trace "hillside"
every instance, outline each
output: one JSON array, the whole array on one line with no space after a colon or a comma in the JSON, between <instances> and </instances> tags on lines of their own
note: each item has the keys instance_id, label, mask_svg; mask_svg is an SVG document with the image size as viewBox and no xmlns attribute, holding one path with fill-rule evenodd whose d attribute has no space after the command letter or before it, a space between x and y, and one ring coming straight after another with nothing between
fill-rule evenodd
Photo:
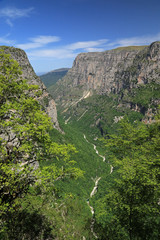
<instances>
[{"instance_id":1,"label":"hillside","mask_svg":"<svg viewBox=\"0 0 160 240\"><path fill-rule=\"evenodd\" d=\"M28 162L21 163L27 158L39 158L38 171L35 172L35 184L27 186L26 192L18 200L14 210L4 215L0 223L4 230L0 234L0 238L5 239L57 239L92 240L97 239L104 240L159 239L160 235L159 227L160 221L159 213L160 209L159 200L160 193L159 168L159 142L160 138L159 129L159 117L158 107L160 100L160 42L155 42L149 46L120 48L100 53L86 53L78 55L74 62L73 66L64 77L48 88L49 91L35 74L24 52L19 49L2 47L8 53L19 62L23 72L22 76L27 79L29 84L38 84L42 90L42 96L38 101L43 105L43 109L51 116L57 117L55 104L49 93L56 99L58 115L58 119L54 125L60 126L61 132L54 128L45 134L44 128L48 130L48 120L44 118L44 114L37 116L38 105L34 102L36 96L32 96L33 105L29 100L24 98L25 106L21 105L18 99L26 94L21 83L21 97L16 89L14 99L10 90L11 104L2 102L1 115L5 118L1 125L1 132L6 125L8 139L6 143L2 135L1 154L6 161L7 168L3 167L4 161L0 164L1 170L5 172L1 182L10 181L6 174L13 175L14 182L7 182L7 188L12 184L12 191L5 190L1 200L6 201L6 193L14 199L16 186L19 191L19 185L14 184L17 180L17 175L20 183L22 177L31 177L27 167ZM13 144L9 144L12 133L9 122L13 128L16 123L14 138L12 135ZM25 144L19 149L16 136L19 136L20 144ZM3 82L4 75L1 73L2 85L5 90ZM24 126L18 127L23 118ZM6 109L9 111L6 122ZM30 104L31 108L26 104L26 99ZM21 175L22 169L27 172ZM15 115L14 105L18 115ZM20 163L20 169L15 165ZM7 212L5 207L2 211ZM29 134L24 139L25 134ZM18 155L20 159L16 160Z\"/></svg>"},{"instance_id":2,"label":"hillside","mask_svg":"<svg viewBox=\"0 0 160 240\"><path fill-rule=\"evenodd\" d=\"M160 102L160 42L156 42L148 46L119 48L99 53L83 53L78 55L74 62L72 69L70 69L65 77L57 82L54 86L50 87L49 90L58 105L58 108L65 120L70 118L69 122L74 119L78 124L83 122L83 118L87 125L86 119L89 119L87 129L94 129L94 127L100 129L101 133L105 133L112 128L109 127L116 125L117 118L127 114L133 121L137 118L147 122L147 121L151 122L154 117L157 107Z\"/></svg>"},{"instance_id":3,"label":"hillside","mask_svg":"<svg viewBox=\"0 0 160 240\"><path fill-rule=\"evenodd\" d=\"M35 74L24 51L18 49L7 47L2 47L5 53L11 54L11 57L17 60L22 69L22 78L26 79L28 85L38 84L43 93L39 99L30 90L30 95L26 96L27 92L21 82L21 75L16 75L20 80L11 76L11 81L7 82L7 78L1 72L1 90L5 89L3 77L7 83L11 85L7 95L4 93L6 102L3 106L3 101L1 101L1 114L4 118L1 119L1 143L0 148L2 149L0 161L0 168L2 175L0 181L3 187L7 181L5 188L10 190L3 191L0 200L3 202L10 201L10 198L6 200L6 194L14 200L16 196L18 204L13 211L7 213L4 203L0 208L4 211L1 216L0 210L0 226L3 230L2 233L0 227L0 238L5 239L38 239L53 239L53 236L58 236L58 239L64 239L65 234L69 240L71 235L74 234L73 239L92 238L90 226L92 215L89 205L90 194L94 195L93 190L98 177L110 171L110 166L104 162L104 157L99 154L89 139L85 137L81 130L76 127L64 124L63 120L59 118L59 121L63 134L56 129L49 130L50 135L44 135L49 128L49 120L41 110L41 106L36 105L36 99L43 105L42 109L48 112L48 106L53 100L47 91L45 86ZM39 186L34 185L34 177L32 183L28 185L28 179L32 178L33 164L33 158L36 162L37 173L35 170L35 179L39 178L39 171L44 171L44 176L37 182ZM20 183L26 187L21 198L21 194L16 195L19 190ZM48 113L51 118L55 109L54 104ZM12 88L16 86L13 92L15 96L12 96ZM17 86L21 86L21 90L17 91ZM4 177L8 174L14 178ZM12 208L12 204L7 202L8 206ZM37 221L42 222L37 227ZM20 99L24 97L24 104ZM10 72L14 75L13 68ZM21 181L25 176L25 182ZM65 221L69 222L66 227ZM12 231L9 230L12 224ZM11 99L7 99L8 94ZM7 111L7 121L5 111ZM13 132L10 127L13 126ZM44 148L44 154L41 153ZM7 105L10 100L11 104ZM45 182L43 186L43 178ZM14 184L18 181L18 185ZM12 59L10 61L12 65ZM7 107L7 110L3 110Z\"/></svg>"},{"instance_id":4,"label":"hillside","mask_svg":"<svg viewBox=\"0 0 160 240\"><path fill-rule=\"evenodd\" d=\"M55 99L62 128L71 141L79 149L85 149L82 135L85 135L88 142L92 144L100 152L101 156L105 156L105 161L100 164L93 161L92 155L87 154L85 162L82 156L78 155L82 169L87 169L87 175L91 172L95 174L95 179L100 179L95 188L97 192L93 198L89 198L89 203L93 208L95 214L92 219L94 223L91 228L93 235L91 239L127 239L157 239L160 235L157 224L160 220L158 214L160 209L157 203L159 196L159 186L155 189L154 187L159 185L158 175L159 167L159 149L158 145L159 133L159 123L158 107L160 103L160 42L154 42L150 46L134 47L125 47L99 53L83 53L77 56L72 67L68 72L65 77L49 88L51 94ZM90 165L91 161L96 170L95 173ZM148 210L153 203L155 210ZM88 179L86 186L88 189L90 180ZM67 188L64 182L64 189L68 189ZM150 184L153 179L154 185ZM81 182L80 186L85 189ZM105 140L101 140L102 136Z\"/></svg>"},{"instance_id":5,"label":"hillside","mask_svg":"<svg viewBox=\"0 0 160 240\"><path fill-rule=\"evenodd\" d=\"M47 88L51 86L57 82L59 80L64 77L67 73L69 69L70 68L60 68L62 69L57 69L49 72L42 75L40 75L40 78L43 83L44 83Z\"/></svg>"},{"instance_id":6,"label":"hillside","mask_svg":"<svg viewBox=\"0 0 160 240\"><path fill-rule=\"evenodd\" d=\"M9 239L63 239L66 235L68 240L72 234L74 239L80 239L84 236L92 236L90 229L90 223L92 215L89 207L86 201L89 197L94 185L94 179L97 174L102 174L107 168L101 157L98 156L91 144L86 145L86 141L81 133L75 129L66 128L62 122L61 127L66 134L63 134L55 128L53 121L57 115L53 116L53 111L57 111L54 104L47 114L49 104L54 102L43 83L35 74L24 51L10 47L2 47L3 50L0 55L0 87L1 94L0 109L0 170L1 174L0 181L0 239L8 240ZM85 171L90 166L91 171ZM98 172L94 166L99 166Z\"/></svg>"},{"instance_id":7,"label":"hillside","mask_svg":"<svg viewBox=\"0 0 160 240\"><path fill-rule=\"evenodd\" d=\"M4 46L0 46L0 50L1 48L5 53L10 54L12 58L16 60L19 64L22 70L22 78L26 79L29 84L35 84L39 86L43 94L42 95L40 99L39 97L39 101L43 106L48 115L51 117L54 127L58 128L59 129L57 118L57 111L56 107L55 102L49 93L46 87L40 79L35 73L33 68L30 63L26 54L22 49L11 47Z\"/></svg>"}]
</instances>

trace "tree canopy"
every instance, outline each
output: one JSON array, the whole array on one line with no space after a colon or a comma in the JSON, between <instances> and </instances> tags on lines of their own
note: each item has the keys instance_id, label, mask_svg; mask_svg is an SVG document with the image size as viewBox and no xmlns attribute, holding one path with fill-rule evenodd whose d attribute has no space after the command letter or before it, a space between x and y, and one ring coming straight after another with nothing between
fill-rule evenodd
<instances>
[{"instance_id":1,"label":"tree canopy","mask_svg":"<svg viewBox=\"0 0 160 240\"><path fill-rule=\"evenodd\" d=\"M103 236L102 239L157 239L160 237L159 223L160 225L160 205L159 201L160 197L160 149L159 145L160 139L160 126L158 121L150 125L146 125L143 123L137 123L131 124L126 120L122 120L118 135L113 135L106 139L105 142L111 163L114 167L114 172L112 180L112 184L108 184L108 188L106 191L105 196L98 200L97 215L97 222L101 225L103 230L100 235Z\"/></svg>"},{"instance_id":2,"label":"tree canopy","mask_svg":"<svg viewBox=\"0 0 160 240\"><path fill-rule=\"evenodd\" d=\"M52 124L50 119L46 113L42 110L42 106L38 103L38 98L42 93L38 85L29 85L26 80L22 79L22 72L17 62L11 58L11 56L1 51L0 54L0 230L1 234L5 229L5 222L9 214L17 210L19 199L24 198L30 187L35 183L43 186L50 182L51 187L57 179L61 179L66 176L75 177L75 178L83 175L82 171L74 166L75 162L70 159L70 154L76 151L72 145L61 145L53 142L50 137L49 132L52 128ZM54 158L63 161L61 169L56 167L57 166L46 167L41 170L38 168L40 160L46 161Z\"/></svg>"}]
</instances>

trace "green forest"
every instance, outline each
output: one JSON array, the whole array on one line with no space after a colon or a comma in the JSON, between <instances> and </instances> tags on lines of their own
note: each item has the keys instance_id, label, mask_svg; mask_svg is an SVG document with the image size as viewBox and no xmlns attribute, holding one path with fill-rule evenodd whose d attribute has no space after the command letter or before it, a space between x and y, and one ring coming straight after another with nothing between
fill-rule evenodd
<instances>
[{"instance_id":1,"label":"green forest","mask_svg":"<svg viewBox=\"0 0 160 240\"><path fill-rule=\"evenodd\" d=\"M28 84L26 80L22 78L22 72L17 62L1 50L0 55L0 239L5 240L50 240L54 239L63 240L92 240L96 239L105 240L155 240L160 239L160 136L160 109L156 109L154 118L150 124L142 122L143 112L137 112L122 108L118 109L119 100L115 95L105 96L94 95L80 102L66 113L62 115L61 106L58 106L58 119L61 131L54 129L50 119L38 101L42 94L39 86ZM125 95L124 100L128 99L134 103L146 108L149 106L155 109L152 98L159 98L159 85L154 83L149 86L133 89L129 95ZM120 121L114 122L115 116L122 117ZM71 118L66 124L65 119ZM93 188L97 189L93 194ZM96 119L97 124L93 125ZM85 111L87 112L80 118Z\"/></svg>"}]
</instances>

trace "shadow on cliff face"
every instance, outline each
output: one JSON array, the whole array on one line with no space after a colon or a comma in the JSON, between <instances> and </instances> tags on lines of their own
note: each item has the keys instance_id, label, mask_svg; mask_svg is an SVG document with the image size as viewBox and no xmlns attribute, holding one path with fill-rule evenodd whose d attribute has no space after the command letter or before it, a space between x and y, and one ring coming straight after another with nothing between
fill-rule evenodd
<instances>
[{"instance_id":1,"label":"shadow on cliff face","mask_svg":"<svg viewBox=\"0 0 160 240\"><path fill-rule=\"evenodd\" d=\"M104 131L102 127L101 122L99 122L97 126L100 131L101 135L103 136L104 135ZM106 133L105 132L105 134L106 134Z\"/></svg>"}]
</instances>

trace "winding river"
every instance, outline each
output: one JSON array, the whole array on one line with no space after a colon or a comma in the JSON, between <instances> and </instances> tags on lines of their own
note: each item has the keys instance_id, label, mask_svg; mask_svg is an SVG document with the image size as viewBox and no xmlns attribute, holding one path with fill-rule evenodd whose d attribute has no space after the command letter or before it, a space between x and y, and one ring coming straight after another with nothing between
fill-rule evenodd
<instances>
[{"instance_id":1,"label":"winding river","mask_svg":"<svg viewBox=\"0 0 160 240\"><path fill-rule=\"evenodd\" d=\"M90 209L92 214L92 218L90 228L93 235L97 240L98 238L98 237L94 231L94 226L95 220L94 215L95 211L94 213L94 209L90 204L89 199L87 199L87 203ZM93 179L93 180L95 184L90 194L90 198L91 198L96 194L98 186L99 180L100 182L101 177L97 177L97 175L95 179ZM96 145L89 142L86 137L85 134L83 134L84 138L85 139L87 143L92 144L97 155L103 159L104 162L106 160L105 156L100 155L96 147ZM111 169L110 170L110 174L112 174L113 170L113 166L111 165L110 164Z\"/></svg>"},{"instance_id":2,"label":"winding river","mask_svg":"<svg viewBox=\"0 0 160 240\"><path fill-rule=\"evenodd\" d=\"M87 203L90 209L92 214L92 218L90 228L93 235L97 240L98 238L98 237L94 231L94 226L95 220L94 215L95 211L94 213L94 209L90 204L89 200L88 198ZM91 198L96 194L98 186L98 182L100 181L101 177L97 177L97 175L95 179L93 179L93 180L95 184L90 194L90 198ZM92 144L97 155L103 159L103 161L105 161L105 157L99 154L98 149L97 151L96 145ZM86 141L86 142L91 144L87 139L84 133L84 138Z\"/></svg>"}]
</instances>

